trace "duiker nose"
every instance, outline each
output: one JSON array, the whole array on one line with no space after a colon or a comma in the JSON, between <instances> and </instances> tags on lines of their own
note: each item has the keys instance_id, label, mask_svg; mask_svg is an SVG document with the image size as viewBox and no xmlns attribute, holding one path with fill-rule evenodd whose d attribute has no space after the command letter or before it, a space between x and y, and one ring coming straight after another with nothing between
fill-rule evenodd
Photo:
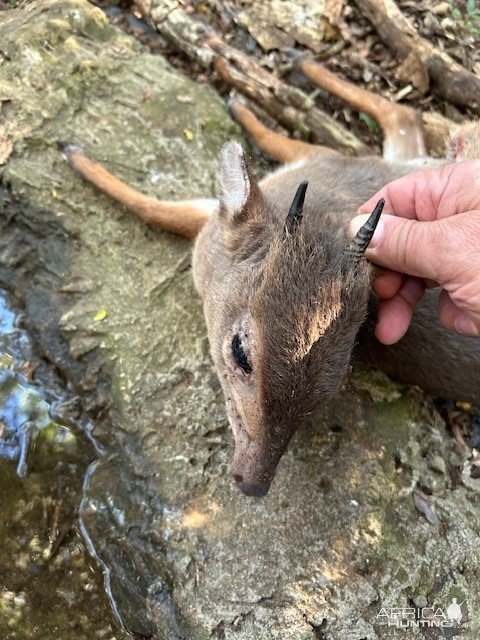
<instances>
[{"instance_id":1,"label":"duiker nose","mask_svg":"<svg viewBox=\"0 0 480 640\"><path fill-rule=\"evenodd\" d=\"M232 474L240 490L246 495L250 497L263 497L268 493L269 489L269 485L262 485L254 483L249 482L245 482L243 476L239 474Z\"/></svg>"}]
</instances>

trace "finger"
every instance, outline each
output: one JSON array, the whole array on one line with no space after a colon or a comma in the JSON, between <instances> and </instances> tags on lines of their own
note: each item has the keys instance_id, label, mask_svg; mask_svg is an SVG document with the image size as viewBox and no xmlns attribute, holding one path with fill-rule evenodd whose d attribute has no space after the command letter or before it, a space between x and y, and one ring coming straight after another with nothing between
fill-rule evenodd
<instances>
[{"instance_id":1,"label":"finger","mask_svg":"<svg viewBox=\"0 0 480 640\"><path fill-rule=\"evenodd\" d=\"M425 290L423 282L416 278L408 278L394 297L385 301L381 301L379 305L378 318L375 334L378 340L384 344L389 345L393 344L401 339L408 329L414 309L422 297Z\"/></svg>"},{"instance_id":2,"label":"finger","mask_svg":"<svg viewBox=\"0 0 480 640\"><path fill-rule=\"evenodd\" d=\"M453 332L468 336L476 336L480 335L480 321L473 319L455 305L447 291L442 290L439 297L439 307L438 312L440 320L444 326Z\"/></svg>"},{"instance_id":3,"label":"finger","mask_svg":"<svg viewBox=\"0 0 480 640\"><path fill-rule=\"evenodd\" d=\"M398 272L387 270L382 270L375 276L372 284L372 288L379 298L384 299L388 299L397 294L404 281L404 275Z\"/></svg>"}]
</instances>

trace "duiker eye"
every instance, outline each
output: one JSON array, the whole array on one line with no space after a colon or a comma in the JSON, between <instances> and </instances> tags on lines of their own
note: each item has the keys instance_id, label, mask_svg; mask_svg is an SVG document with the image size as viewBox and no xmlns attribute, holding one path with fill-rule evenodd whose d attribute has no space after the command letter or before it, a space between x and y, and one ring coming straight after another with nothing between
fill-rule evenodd
<instances>
[{"instance_id":1,"label":"duiker eye","mask_svg":"<svg viewBox=\"0 0 480 640\"><path fill-rule=\"evenodd\" d=\"M233 337L232 344L232 354L235 361L238 366L247 374L251 373L252 368L246 355L243 346L242 341L238 333Z\"/></svg>"}]
</instances>

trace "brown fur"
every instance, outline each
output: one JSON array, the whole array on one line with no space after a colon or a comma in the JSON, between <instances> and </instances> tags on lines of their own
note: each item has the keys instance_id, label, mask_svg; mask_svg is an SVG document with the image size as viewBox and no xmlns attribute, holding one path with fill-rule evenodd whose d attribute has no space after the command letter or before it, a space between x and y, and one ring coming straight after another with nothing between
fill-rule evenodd
<instances>
[{"instance_id":1,"label":"brown fur","mask_svg":"<svg viewBox=\"0 0 480 640\"><path fill-rule=\"evenodd\" d=\"M354 348L358 357L381 368L398 379L422 386L432 394L477 402L480 398L480 340L450 335L439 323L436 316L436 293L429 292L414 314L410 330L398 344L387 348L374 339L375 302L370 290L371 268L364 260L355 265L347 253L346 223L356 212L358 207L387 182L420 168L446 163L422 157L424 146L418 114L361 90L307 65L303 69L323 87L328 89L377 116L385 131L388 160L376 157L346 158L334 151L289 140L265 128L244 105L234 105L233 110L258 144L274 157L298 161L256 183L251 177L239 143L229 143L222 151L220 175L220 199L209 217L198 200L164 204L141 196L70 147L63 147L68 160L83 176L126 205L148 222L153 218L162 227L190 237L199 230L193 253L193 273L196 286L203 299L212 357L222 385L236 444L232 472L243 492L258 496L267 492L279 460L296 428L317 406L333 395L345 378ZM302 223L295 230L284 232L285 217L300 181L309 180ZM465 144L460 134L452 144L464 154L476 148L475 144ZM478 135L478 126L464 131Z\"/></svg>"}]
</instances>

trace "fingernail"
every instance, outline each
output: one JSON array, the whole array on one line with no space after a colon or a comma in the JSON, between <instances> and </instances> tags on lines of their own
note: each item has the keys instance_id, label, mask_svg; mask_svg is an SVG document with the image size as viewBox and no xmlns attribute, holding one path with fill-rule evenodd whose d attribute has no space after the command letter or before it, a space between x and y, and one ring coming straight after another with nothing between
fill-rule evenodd
<instances>
[{"instance_id":1,"label":"fingernail","mask_svg":"<svg viewBox=\"0 0 480 640\"><path fill-rule=\"evenodd\" d=\"M348 232L349 235L352 239L356 235L358 231L368 218L368 215L358 215L349 221Z\"/></svg>"},{"instance_id":2,"label":"fingernail","mask_svg":"<svg viewBox=\"0 0 480 640\"><path fill-rule=\"evenodd\" d=\"M477 327L473 321L469 318L465 316L461 316L456 318L454 322L454 327L457 332L469 336L478 336L479 332Z\"/></svg>"},{"instance_id":3,"label":"fingernail","mask_svg":"<svg viewBox=\"0 0 480 640\"><path fill-rule=\"evenodd\" d=\"M357 234L359 230L367 221L371 214L363 214L357 216L351 220L350 219L348 230L349 236L352 238ZM369 248L372 249L378 246L384 227L383 217L381 217L378 223L372 238L369 244Z\"/></svg>"}]
</instances>

